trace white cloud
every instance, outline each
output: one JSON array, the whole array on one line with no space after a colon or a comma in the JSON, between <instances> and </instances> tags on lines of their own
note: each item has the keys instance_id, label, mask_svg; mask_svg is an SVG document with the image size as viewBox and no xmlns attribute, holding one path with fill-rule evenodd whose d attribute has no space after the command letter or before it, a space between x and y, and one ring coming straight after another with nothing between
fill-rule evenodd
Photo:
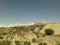
<instances>
[{"instance_id":1,"label":"white cloud","mask_svg":"<svg viewBox=\"0 0 60 45\"><path fill-rule=\"evenodd\" d=\"M18 23L14 24L10 24L8 25L0 24L0 27L9 27L20 26L32 25L35 23L33 23L23 24L19 24Z\"/></svg>"}]
</instances>

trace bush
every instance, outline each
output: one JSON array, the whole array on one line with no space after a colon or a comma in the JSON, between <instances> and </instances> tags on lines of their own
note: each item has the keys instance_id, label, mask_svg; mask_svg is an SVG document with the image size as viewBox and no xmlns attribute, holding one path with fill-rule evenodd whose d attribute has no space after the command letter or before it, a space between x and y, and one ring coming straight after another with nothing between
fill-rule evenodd
<instances>
[{"instance_id":1,"label":"bush","mask_svg":"<svg viewBox=\"0 0 60 45\"><path fill-rule=\"evenodd\" d=\"M47 45L47 43L43 43L43 45Z\"/></svg>"},{"instance_id":2,"label":"bush","mask_svg":"<svg viewBox=\"0 0 60 45\"><path fill-rule=\"evenodd\" d=\"M27 41L26 42L25 40L24 45L31 45L31 42Z\"/></svg>"},{"instance_id":3,"label":"bush","mask_svg":"<svg viewBox=\"0 0 60 45\"><path fill-rule=\"evenodd\" d=\"M0 39L4 39L4 37L2 36L0 36Z\"/></svg>"},{"instance_id":4,"label":"bush","mask_svg":"<svg viewBox=\"0 0 60 45\"><path fill-rule=\"evenodd\" d=\"M2 35L7 35L7 33L3 32Z\"/></svg>"},{"instance_id":5,"label":"bush","mask_svg":"<svg viewBox=\"0 0 60 45\"><path fill-rule=\"evenodd\" d=\"M42 42L37 45L47 45L47 43L42 43Z\"/></svg>"},{"instance_id":6,"label":"bush","mask_svg":"<svg viewBox=\"0 0 60 45\"><path fill-rule=\"evenodd\" d=\"M38 44L38 45L42 45L42 42Z\"/></svg>"},{"instance_id":7,"label":"bush","mask_svg":"<svg viewBox=\"0 0 60 45\"><path fill-rule=\"evenodd\" d=\"M37 40L38 39L34 38L33 37L32 42L37 42Z\"/></svg>"},{"instance_id":8,"label":"bush","mask_svg":"<svg viewBox=\"0 0 60 45\"><path fill-rule=\"evenodd\" d=\"M46 35L50 35L54 34L54 30L52 29L45 29L45 33Z\"/></svg>"},{"instance_id":9,"label":"bush","mask_svg":"<svg viewBox=\"0 0 60 45\"><path fill-rule=\"evenodd\" d=\"M21 45L20 42L21 41L15 41L15 44L17 45Z\"/></svg>"},{"instance_id":10,"label":"bush","mask_svg":"<svg viewBox=\"0 0 60 45\"><path fill-rule=\"evenodd\" d=\"M39 35L35 35L37 36L38 39L39 37Z\"/></svg>"},{"instance_id":11,"label":"bush","mask_svg":"<svg viewBox=\"0 0 60 45\"><path fill-rule=\"evenodd\" d=\"M58 41L56 45L60 45L60 43Z\"/></svg>"},{"instance_id":12,"label":"bush","mask_svg":"<svg viewBox=\"0 0 60 45\"><path fill-rule=\"evenodd\" d=\"M0 45L11 45L11 41L0 41Z\"/></svg>"}]
</instances>

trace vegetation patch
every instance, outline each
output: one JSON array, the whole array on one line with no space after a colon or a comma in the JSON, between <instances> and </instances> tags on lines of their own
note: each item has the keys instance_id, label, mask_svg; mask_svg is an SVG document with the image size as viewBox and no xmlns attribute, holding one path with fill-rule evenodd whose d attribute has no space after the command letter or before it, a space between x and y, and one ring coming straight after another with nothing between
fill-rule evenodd
<instances>
[{"instance_id":1,"label":"vegetation patch","mask_svg":"<svg viewBox=\"0 0 60 45\"><path fill-rule=\"evenodd\" d=\"M42 45L42 42L38 44L38 45Z\"/></svg>"},{"instance_id":2,"label":"vegetation patch","mask_svg":"<svg viewBox=\"0 0 60 45\"><path fill-rule=\"evenodd\" d=\"M34 42L37 42L37 40L38 39L34 38L33 37L32 42L36 43Z\"/></svg>"},{"instance_id":3,"label":"vegetation patch","mask_svg":"<svg viewBox=\"0 0 60 45\"><path fill-rule=\"evenodd\" d=\"M43 45L47 45L47 43L43 43Z\"/></svg>"},{"instance_id":4,"label":"vegetation patch","mask_svg":"<svg viewBox=\"0 0 60 45\"><path fill-rule=\"evenodd\" d=\"M26 41L25 40L24 45L31 45L31 42L30 41Z\"/></svg>"},{"instance_id":5,"label":"vegetation patch","mask_svg":"<svg viewBox=\"0 0 60 45\"><path fill-rule=\"evenodd\" d=\"M47 43L42 43L42 42L37 45L47 45Z\"/></svg>"},{"instance_id":6,"label":"vegetation patch","mask_svg":"<svg viewBox=\"0 0 60 45\"><path fill-rule=\"evenodd\" d=\"M5 41L0 41L0 45L11 45L11 41L7 41L3 40Z\"/></svg>"},{"instance_id":7,"label":"vegetation patch","mask_svg":"<svg viewBox=\"0 0 60 45\"><path fill-rule=\"evenodd\" d=\"M45 34L48 35L53 35L54 34L54 30L52 29L48 29L50 28L46 29L45 30Z\"/></svg>"},{"instance_id":8,"label":"vegetation patch","mask_svg":"<svg viewBox=\"0 0 60 45\"><path fill-rule=\"evenodd\" d=\"M0 39L4 39L4 37L2 36L0 36Z\"/></svg>"},{"instance_id":9,"label":"vegetation patch","mask_svg":"<svg viewBox=\"0 0 60 45\"><path fill-rule=\"evenodd\" d=\"M23 45L23 41L15 41L15 44L18 45Z\"/></svg>"}]
</instances>

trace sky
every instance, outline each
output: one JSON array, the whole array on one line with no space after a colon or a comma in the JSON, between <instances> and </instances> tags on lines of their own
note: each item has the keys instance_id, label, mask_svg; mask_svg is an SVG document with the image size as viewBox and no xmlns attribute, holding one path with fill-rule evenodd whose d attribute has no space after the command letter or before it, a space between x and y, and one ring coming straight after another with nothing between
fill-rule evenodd
<instances>
[{"instance_id":1,"label":"sky","mask_svg":"<svg viewBox=\"0 0 60 45\"><path fill-rule=\"evenodd\" d=\"M19 24L30 23L43 22L47 22L45 23L52 22L60 22L60 0L0 0L0 24L5 24L5 25L18 23Z\"/></svg>"}]
</instances>

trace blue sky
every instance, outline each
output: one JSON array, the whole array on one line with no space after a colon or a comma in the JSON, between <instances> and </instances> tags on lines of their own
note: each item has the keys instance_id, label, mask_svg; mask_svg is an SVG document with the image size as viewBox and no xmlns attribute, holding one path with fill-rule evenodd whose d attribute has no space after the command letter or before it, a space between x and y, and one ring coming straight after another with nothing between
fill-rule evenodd
<instances>
[{"instance_id":1,"label":"blue sky","mask_svg":"<svg viewBox=\"0 0 60 45\"><path fill-rule=\"evenodd\" d=\"M4 1L0 1L0 24L8 24L21 23L19 24L27 23L40 22L58 22L56 21L60 22L60 0L2 0Z\"/></svg>"}]
</instances>

